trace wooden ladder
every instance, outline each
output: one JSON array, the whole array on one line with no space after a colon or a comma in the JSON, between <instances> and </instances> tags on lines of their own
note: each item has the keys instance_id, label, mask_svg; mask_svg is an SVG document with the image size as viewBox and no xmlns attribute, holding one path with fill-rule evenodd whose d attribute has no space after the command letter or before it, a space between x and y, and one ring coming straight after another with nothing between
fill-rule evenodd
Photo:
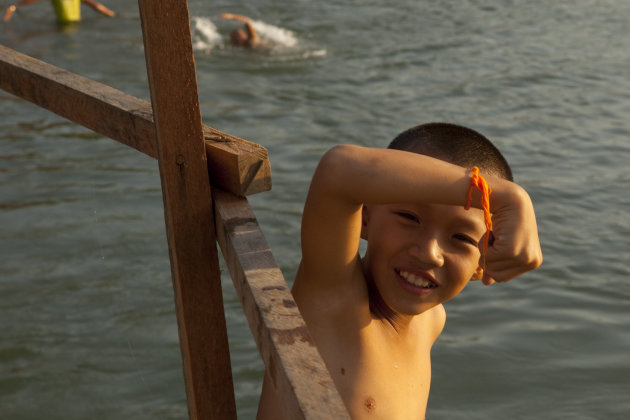
<instances>
[{"instance_id":1,"label":"wooden ladder","mask_svg":"<svg viewBox=\"0 0 630 420\"><path fill-rule=\"evenodd\" d=\"M0 88L94 131L134 148L158 160L162 188L167 236L189 414L190 419L237 419L216 243L218 242L260 353L276 391L282 396L283 410L292 419L343 419L349 416L288 288L245 196L269 190L271 186L271 171L266 149L259 145L222 132L202 124L191 38L187 0L139 0L151 104L110 87L32 58L0 45Z\"/></svg>"}]
</instances>

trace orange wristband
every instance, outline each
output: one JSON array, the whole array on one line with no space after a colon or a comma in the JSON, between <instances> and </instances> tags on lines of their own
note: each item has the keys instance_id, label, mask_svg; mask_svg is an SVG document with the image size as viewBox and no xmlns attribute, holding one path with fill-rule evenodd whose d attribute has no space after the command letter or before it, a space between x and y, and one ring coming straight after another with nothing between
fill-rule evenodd
<instances>
[{"instance_id":1,"label":"orange wristband","mask_svg":"<svg viewBox=\"0 0 630 420\"><path fill-rule=\"evenodd\" d=\"M484 212L484 219L486 230L483 247L483 268L485 271L485 260L489 242L490 235L492 230L492 225L489 196L493 192L481 174L479 174L479 168L475 166L472 168L471 181L471 185L468 192L468 201L465 207L466 211L471 207L472 201L472 193L475 188L481 192L482 196L482 208Z\"/></svg>"}]
</instances>

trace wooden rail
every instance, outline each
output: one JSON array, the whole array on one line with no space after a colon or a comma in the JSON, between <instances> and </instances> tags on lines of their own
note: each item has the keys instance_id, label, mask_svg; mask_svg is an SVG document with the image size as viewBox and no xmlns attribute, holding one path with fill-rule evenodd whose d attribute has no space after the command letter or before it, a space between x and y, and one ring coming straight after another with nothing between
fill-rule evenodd
<instances>
[{"instance_id":1,"label":"wooden rail","mask_svg":"<svg viewBox=\"0 0 630 420\"><path fill-rule=\"evenodd\" d=\"M258 225L254 214L243 196L268 190L271 186L269 161L264 147L221 132L201 123L187 4L186 0L139 0L152 105L110 87L34 59L0 45L0 88L77 123L158 159L164 200L165 218L189 412L191 419L234 419L236 414L216 246L218 240L259 350L275 388L283 396L284 410L291 419L346 419L348 414Z\"/></svg>"},{"instance_id":2,"label":"wooden rail","mask_svg":"<svg viewBox=\"0 0 630 420\"><path fill-rule=\"evenodd\" d=\"M150 103L100 83L30 57L0 45L0 88L94 131L127 145L153 158L158 156L153 110ZM210 177L212 184L238 195L246 195L271 190L271 171L266 149L259 145L222 132L204 124L203 133L207 157L211 170Z\"/></svg>"},{"instance_id":3,"label":"wooden rail","mask_svg":"<svg viewBox=\"0 0 630 420\"><path fill-rule=\"evenodd\" d=\"M218 241L227 264L235 287L261 355L277 393L285 397L283 410L290 419L342 419L349 418L344 405L313 341L284 278L260 229L255 216L246 199L215 189L213 192Z\"/></svg>"}]
</instances>

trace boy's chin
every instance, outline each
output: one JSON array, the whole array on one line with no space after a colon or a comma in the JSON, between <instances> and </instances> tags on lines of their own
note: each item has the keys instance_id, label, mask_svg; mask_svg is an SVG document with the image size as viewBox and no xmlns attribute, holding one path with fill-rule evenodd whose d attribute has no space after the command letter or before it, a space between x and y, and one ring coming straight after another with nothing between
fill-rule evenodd
<instances>
[{"instance_id":1,"label":"boy's chin","mask_svg":"<svg viewBox=\"0 0 630 420\"><path fill-rule=\"evenodd\" d=\"M400 300L401 296L383 296L377 286L368 278L367 283L368 289L369 305L372 315L378 319L393 321L411 317L419 315L441 304L441 301L423 300Z\"/></svg>"}]
</instances>

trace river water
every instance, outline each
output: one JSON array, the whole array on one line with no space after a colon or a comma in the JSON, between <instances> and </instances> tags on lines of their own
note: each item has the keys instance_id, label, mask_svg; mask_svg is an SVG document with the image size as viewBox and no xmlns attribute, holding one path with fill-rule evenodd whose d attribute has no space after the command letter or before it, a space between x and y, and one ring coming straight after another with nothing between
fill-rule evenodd
<instances>
[{"instance_id":1,"label":"river water","mask_svg":"<svg viewBox=\"0 0 630 420\"><path fill-rule=\"evenodd\" d=\"M509 283L490 287L473 284L447 305L448 324L433 350L433 380L427 419L626 419L630 413L630 226L628 214L630 190L630 3L625 0L516 0L288 1L189 1L201 105L205 124L267 146L273 170L273 191L249 198L286 279L293 279L299 259L299 222L309 179L320 156L339 142L382 147L401 130L428 121L447 121L471 126L492 138L511 163L518 181L530 192L536 208L545 261L541 268ZM187 416L157 163L152 159L0 91L0 419L183 419ZM60 31L46 2L24 8L0 28L1 44L149 100L137 3L124 0L102 0L120 14L114 19L103 18L84 6L82 24ZM228 276L223 281L239 419L254 418L264 370ZM272 48L263 52L230 48L226 37L236 23L219 20L221 11L249 14Z\"/></svg>"}]
</instances>

